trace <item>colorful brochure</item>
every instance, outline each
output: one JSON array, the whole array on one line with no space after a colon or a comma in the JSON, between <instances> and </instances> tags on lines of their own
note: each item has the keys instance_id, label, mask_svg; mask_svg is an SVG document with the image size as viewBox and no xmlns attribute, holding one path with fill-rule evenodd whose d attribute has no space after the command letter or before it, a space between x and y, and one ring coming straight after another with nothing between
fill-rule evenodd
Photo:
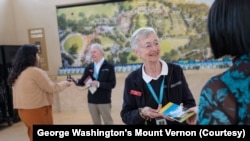
<instances>
[{"instance_id":1,"label":"colorful brochure","mask_svg":"<svg viewBox=\"0 0 250 141\"><path fill-rule=\"evenodd\" d=\"M159 113L163 114L163 115L168 117L172 119L181 123L185 121L187 119L195 114L195 112L189 112L187 113L186 111L188 108L182 106L171 102L168 103L163 107L160 109Z\"/></svg>"}]
</instances>

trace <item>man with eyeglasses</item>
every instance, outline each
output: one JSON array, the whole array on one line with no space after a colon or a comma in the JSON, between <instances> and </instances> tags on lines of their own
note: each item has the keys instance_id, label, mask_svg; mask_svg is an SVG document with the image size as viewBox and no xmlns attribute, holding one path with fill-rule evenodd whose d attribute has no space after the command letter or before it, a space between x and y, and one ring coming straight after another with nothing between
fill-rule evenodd
<instances>
[{"instance_id":1,"label":"man with eyeglasses","mask_svg":"<svg viewBox=\"0 0 250 141\"><path fill-rule=\"evenodd\" d=\"M150 27L143 27L136 30L133 34L130 41L133 52L142 60L142 64L140 68L132 72L126 77L125 82L123 97L123 103L122 108L120 113L122 120L125 124L131 125L140 124L154 125L179 124L187 124L185 123L179 123L159 113L159 111L163 106L169 102L172 102L187 107L193 107L196 105L195 100L189 88L182 69L181 67L175 64L163 61L160 57L160 48L159 39L154 29Z\"/></svg>"}]
</instances>

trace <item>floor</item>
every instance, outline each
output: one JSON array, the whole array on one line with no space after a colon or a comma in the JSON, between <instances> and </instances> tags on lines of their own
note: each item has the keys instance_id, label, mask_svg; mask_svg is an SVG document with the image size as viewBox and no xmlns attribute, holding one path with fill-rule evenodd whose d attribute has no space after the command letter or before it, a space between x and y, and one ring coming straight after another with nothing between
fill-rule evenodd
<instances>
[{"instance_id":1,"label":"floor","mask_svg":"<svg viewBox=\"0 0 250 141\"><path fill-rule=\"evenodd\" d=\"M54 118L54 123L57 124L74 124L87 125L92 124L92 122L87 108L87 104L85 101L80 108L77 110L72 111L72 110L57 112L53 112ZM186 78L188 82L190 88L193 93L196 100L198 102L199 95L201 88L208 78L223 71L224 70L206 70L200 71L202 70L199 70L195 71L185 71ZM26 132L26 128L22 122L16 122L18 123L14 123L10 126L9 127L7 123L0 123L0 140L3 141L28 141L28 138ZM120 117L120 113L122 102L122 94L124 82L124 77L125 79L126 74L121 75L120 73L117 77L118 78L117 85L113 91L114 95L112 97L112 115L114 119L114 124L118 124L119 125L123 124ZM75 102L69 102L73 104L76 103L77 99L74 99ZM63 103L66 104L68 103Z\"/></svg>"},{"instance_id":2,"label":"floor","mask_svg":"<svg viewBox=\"0 0 250 141\"><path fill-rule=\"evenodd\" d=\"M7 122L5 123L1 123L0 126L0 140L3 141L28 141L28 137L26 133L26 128L24 124L20 121L19 122L13 123L13 124L9 126ZM92 122L89 114L88 111L76 111L72 112L54 112L54 120L55 124L72 124L72 125L76 124L85 125L92 124ZM123 124L121 120L120 119L118 111L115 111L111 114L113 114L114 122L115 124L119 125Z\"/></svg>"},{"instance_id":3,"label":"floor","mask_svg":"<svg viewBox=\"0 0 250 141\"><path fill-rule=\"evenodd\" d=\"M68 95L70 96L65 98L69 100L66 100L61 98L62 107L60 112L59 112L55 110L53 114L55 124L71 124L88 125L92 124L92 121L87 107L86 96L83 91L77 89L81 89L79 88L75 88L75 86L70 86L73 87L67 90L65 90L64 93L59 94L61 95ZM28 137L26 133L26 128L22 122L16 122L18 123L14 123L10 126L8 126L8 123L0 123L0 141L28 141ZM120 125L124 123L121 121L120 114L122 99L122 94L124 82L124 79L127 74L117 74L117 85L113 91L114 95L112 97L112 116L115 124L116 124ZM65 78L65 76L63 76L56 78L60 80ZM80 76L76 77L77 78Z\"/></svg>"}]
</instances>

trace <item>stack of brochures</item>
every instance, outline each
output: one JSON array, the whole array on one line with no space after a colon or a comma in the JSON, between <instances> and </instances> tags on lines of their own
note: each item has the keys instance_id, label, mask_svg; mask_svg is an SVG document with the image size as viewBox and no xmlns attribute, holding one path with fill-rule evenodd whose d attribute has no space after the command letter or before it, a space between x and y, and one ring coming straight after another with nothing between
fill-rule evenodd
<instances>
[{"instance_id":1,"label":"stack of brochures","mask_svg":"<svg viewBox=\"0 0 250 141\"><path fill-rule=\"evenodd\" d=\"M195 114L195 112L186 112L187 108L177 104L170 102L168 103L160 109L159 113L163 114L163 115L168 117L172 119L181 123Z\"/></svg>"}]
</instances>

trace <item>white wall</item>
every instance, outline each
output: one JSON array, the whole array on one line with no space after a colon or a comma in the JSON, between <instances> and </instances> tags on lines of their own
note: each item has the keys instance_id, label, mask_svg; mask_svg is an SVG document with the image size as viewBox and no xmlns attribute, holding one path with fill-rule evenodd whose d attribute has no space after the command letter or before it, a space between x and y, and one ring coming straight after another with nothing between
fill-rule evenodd
<instances>
[{"instance_id":1,"label":"white wall","mask_svg":"<svg viewBox=\"0 0 250 141\"><path fill-rule=\"evenodd\" d=\"M48 64L49 68L48 73L51 76L57 76L58 68L61 67L61 58L59 42L57 21L56 16L56 6L85 3L89 2L93 2L93 0L0 0L0 45L5 44L15 44L19 45L29 43L28 34L28 29L33 28L44 28L45 32L45 36L47 51L48 60ZM95 0L96 2L99 0Z\"/></svg>"}]
</instances>

